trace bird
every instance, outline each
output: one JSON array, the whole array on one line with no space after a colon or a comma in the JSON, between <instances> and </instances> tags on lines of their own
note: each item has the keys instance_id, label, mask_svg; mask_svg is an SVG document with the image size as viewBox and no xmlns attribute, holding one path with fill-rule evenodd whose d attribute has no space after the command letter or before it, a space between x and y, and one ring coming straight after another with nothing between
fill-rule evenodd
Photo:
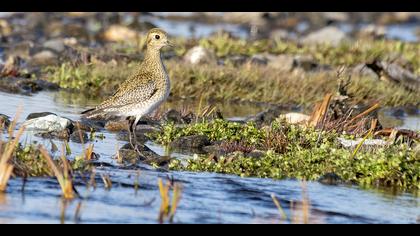
<instances>
[{"instance_id":1,"label":"bird","mask_svg":"<svg viewBox=\"0 0 420 236\"><path fill-rule=\"evenodd\" d=\"M129 129L129 140L134 149L138 152L135 132L137 124L142 117L151 113L168 98L170 91L170 80L165 66L162 61L161 54L161 49L168 46L175 47L168 39L168 34L162 29L158 28L154 28L148 31L146 39L146 49L143 60L138 67L137 70L122 83L114 94L94 108L82 112L82 117L89 119L111 115L120 117L135 118L130 120ZM131 137L134 133L134 146Z\"/></svg>"}]
</instances>

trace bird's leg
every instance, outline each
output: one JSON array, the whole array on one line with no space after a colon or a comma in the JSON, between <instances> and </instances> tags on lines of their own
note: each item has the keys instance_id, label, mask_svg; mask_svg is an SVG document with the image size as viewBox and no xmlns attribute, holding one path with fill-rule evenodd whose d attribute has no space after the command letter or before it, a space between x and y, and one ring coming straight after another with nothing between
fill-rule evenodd
<instances>
[{"instance_id":1,"label":"bird's leg","mask_svg":"<svg viewBox=\"0 0 420 236\"><path fill-rule=\"evenodd\" d=\"M132 137L133 133L135 136L135 131L133 131L133 124L135 120L130 118L129 119L129 130L128 128L129 133L128 135L130 144L134 150L135 148L135 144L133 144L133 140Z\"/></svg>"},{"instance_id":2,"label":"bird's leg","mask_svg":"<svg viewBox=\"0 0 420 236\"><path fill-rule=\"evenodd\" d=\"M134 149L136 152L140 154L140 152L138 148L138 144L136 132L137 123L139 122L140 118L140 116L136 117L136 118L133 124L132 123L133 127L132 128L134 136L134 143L135 141Z\"/></svg>"},{"instance_id":3,"label":"bird's leg","mask_svg":"<svg viewBox=\"0 0 420 236\"><path fill-rule=\"evenodd\" d=\"M134 150L136 150L140 155L140 151L138 147L137 136L136 132L137 124L137 122L138 124L141 117L139 115L134 122L133 126L134 126L133 130L134 136L134 143L135 141Z\"/></svg>"}]
</instances>

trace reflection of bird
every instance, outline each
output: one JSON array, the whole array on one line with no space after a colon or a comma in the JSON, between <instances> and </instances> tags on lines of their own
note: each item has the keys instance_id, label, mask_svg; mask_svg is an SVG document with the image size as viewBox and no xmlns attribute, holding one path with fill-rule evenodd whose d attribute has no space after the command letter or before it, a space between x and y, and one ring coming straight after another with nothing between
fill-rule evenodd
<instances>
[{"instance_id":1,"label":"reflection of bird","mask_svg":"<svg viewBox=\"0 0 420 236\"><path fill-rule=\"evenodd\" d=\"M130 142L132 145L131 136L132 131L135 139L135 129L138 122L141 117L150 113L154 110L168 97L170 88L170 83L168 75L161 59L160 50L165 46L173 46L168 40L166 32L155 27L148 32L146 43L147 47L144 59L136 73L123 82L114 95L103 102L95 108L82 112L83 116L87 118L94 118L98 116L112 115L128 117L133 115L136 119L130 126ZM136 143L134 147L137 149Z\"/></svg>"}]
</instances>

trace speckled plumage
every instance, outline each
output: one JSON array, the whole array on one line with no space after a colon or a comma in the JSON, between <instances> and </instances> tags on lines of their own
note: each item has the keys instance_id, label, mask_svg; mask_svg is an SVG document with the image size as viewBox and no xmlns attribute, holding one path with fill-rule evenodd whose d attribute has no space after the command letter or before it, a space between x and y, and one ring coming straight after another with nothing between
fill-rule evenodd
<instances>
[{"instance_id":1,"label":"speckled plumage","mask_svg":"<svg viewBox=\"0 0 420 236\"><path fill-rule=\"evenodd\" d=\"M111 115L124 116L136 116L136 122L143 116L148 114L158 107L169 95L170 83L166 70L162 62L160 51L162 47L170 45L166 34L163 30L155 28L148 32L147 41L147 47L144 59L135 73L122 83L116 93L96 107L83 113L86 118L93 118L99 116Z\"/></svg>"}]
</instances>

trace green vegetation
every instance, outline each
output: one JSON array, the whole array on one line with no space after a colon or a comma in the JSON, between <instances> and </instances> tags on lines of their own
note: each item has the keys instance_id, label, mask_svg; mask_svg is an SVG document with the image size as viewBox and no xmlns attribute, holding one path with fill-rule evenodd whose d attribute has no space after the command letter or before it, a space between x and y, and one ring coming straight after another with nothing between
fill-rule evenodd
<instances>
[{"instance_id":1,"label":"green vegetation","mask_svg":"<svg viewBox=\"0 0 420 236\"><path fill-rule=\"evenodd\" d=\"M375 58L387 60L394 59L400 57L408 63L414 68L414 72L420 74L420 63L417 59L420 53L420 45L415 43L387 40L369 40L367 39L359 40L353 43L344 43L336 47L329 45L312 45L308 46L299 44L291 41L269 40L264 40L248 41L241 39L234 39L225 34L217 34L212 37L201 39L199 43L204 47L212 49L216 52L217 56L222 57L230 55L253 55L257 53L262 53L266 52L276 54L311 55L320 63L334 66L341 65L349 66L364 63Z\"/></svg>"},{"instance_id":2,"label":"green vegetation","mask_svg":"<svg viewBox=\"0 0 420 236\"><path fill-rule=\"evenodd\" d=\"M199 97L223 100L235 100L268 102L286 104L296 104L309 105L322 99L325 94L337 91L339 81L337 80L336 71L313 73L285 73L268 67L243 65L238 68L231 66L194 66L171 61L167 63L169 70L171 80L173 81L171 91L174 96L194 98ZM396 85L379 81L368 77L359 77L353 76L347 91L353 97L355 102L360 102L364 104L370 103L374 100L381 101L381 105L397 106L410 104L419 105L420 97L420 93L409 92L405 89Z\"/></svg>"},{"instance_id":3,"label":"green vegetation","mask_svg":"<svg viewBox=\"0 0 420 236\"><path fill-rule=\"evenodd\" d=\"M225 34L219 34L214 36L196 41L179 38L174 39L179 46L175 50L176 57L166 61L167 66L172 82L171 96L176 97L201 97L205 99L256 101L289 104L309 105L322 98L324 94L336 91L338 85L336 70L314 72L296 71L286 73L267 66L248 64L236 66L228 63L224 66L210 65L203 65L197 66L182 62L180 58L191 47L198 44L215 51L219 58L235 55L244 55L248 56L266 52L274 54L303 55L312 57L318 63L335 67L342 66L353 66L370 61L375 58L388 61L392 60L415 73L420 74L420 63L417 59L420 55L420 46L416 44L387 40L363 40L350 44L344 43L337 47L327 45L305 46L292 42L268 40L247 41L242 39L234 39ZM57 83L60 87L72 90L83 91L93 96L106 96L112 94L121 82L134 72L138 62L134 61L129 63L124 60L117 59L105 63L99 60L95 60L89 64L74 65L69 62L64 63L59 66L51 66L43 69L43 78L49 81ZM348 91L354 98L355 102L369 103L373 100L381 101L382 105L392 106L411 105L419 106L420 93L410 92L400 86L371 78L353 74ZM136 46L112 44L108 57L117 58L123 48L124 55L138 55L140 46Z\"/></svg>"},{"instance_id":4,"label":"green vegetation","mask_svg":"<svg viewBox=\"0 0 420 236\"><path fill-rule=\"evenodd\" d=\"M164 126L162 132L155 136L156 141L163 144L167 144L179 137L195 134L206 135L210 140L230 143L236 141L237 145L232 146L227 153L220 155L204 155L188 160L186 165L182 164L180 160L175 159L170 164L170 169L193 171L206 171L267 178L294 178L310 180L316 180L326 174L334 173L346 182L372 186L392 186L407 189L419 189L420 158L407 143L403 143L368 149L360 149L355 156L352 150L342 148L336 138L341 137L350 137L350 135L338 134L332 131L318 131L313 128L291 125L279 120L274 121L270 126L259 128L252 123L241 124L220 120L192 124L185 127L175 127L172 123ZM260 157L253 157L248 154L253 150L263 150L264 154ZM248 149L243 149L242 145L248 145Z\"/></svg>"},{"instance_id":5,"label":"green vegetation","mask_svg":"<svg viewBox=\"0 0 420 236\"><path fill-rule=\"evenodd\" d=\"M195 66L170 59L166 64L172 81L171 95L175 97L188 98L202 97L203 99L255 101L266 102L309 105L323 97L327 92L336 92L338 85L335 71L314 73L283 73L267 67L254 65L250 66L244 65L238 68L231 66L211 66L207 65ZM83 65L74 68L68 64L64 64L59 67L50 67L46 70L47 74L45 78L60 85L61 87L88 92L92 95L99 96L110 95L135 69L135 63L126 64L122 62L118 65L99 64ZM420 93L409 92L402 87L370 78L358 77L352 77L347 91L354 97L355 102L369 103L373 100L380 100L382 105L394 106L407 105L418 105L420 100Z\"/></svg>"},{"instance_id":6,"label":"green vegetation","mask_svg":"<svg viewBox=\"0 0 420 236\"><path fill-rule=\"evenodd\" d=\"M18 176L30 176L34 177L45 176L52 176L51 168L48 165L47 161L43 157L40 151L40 146L34 145L35 144L26 145L18 144L14 152L13 158L11 160L14 166L14 174ZM73 171L85 171L90 168L87 161L84 159L76 156L75 160L69 162L71 166ZM62 160L58 159L53 162L58 166L63 165Z\"/></svg>"},{"instance_id":7,"label":"green vegetation","mask_svg":"<svg viewBox=\"0 0 420 236\"><path fill-rule=\"evenodd\" d=\"M92 92L92 91L105 93L110 93L115 90L122 81L123 81L132 73L136 63L126 64L122 66L111 63L104 64L100 63L74 66L69 63L64 63L59 66L52 66L44 68L44 75L45 79L58 84L62 88L86 92Z\"/></svg>"}]
</instances>

